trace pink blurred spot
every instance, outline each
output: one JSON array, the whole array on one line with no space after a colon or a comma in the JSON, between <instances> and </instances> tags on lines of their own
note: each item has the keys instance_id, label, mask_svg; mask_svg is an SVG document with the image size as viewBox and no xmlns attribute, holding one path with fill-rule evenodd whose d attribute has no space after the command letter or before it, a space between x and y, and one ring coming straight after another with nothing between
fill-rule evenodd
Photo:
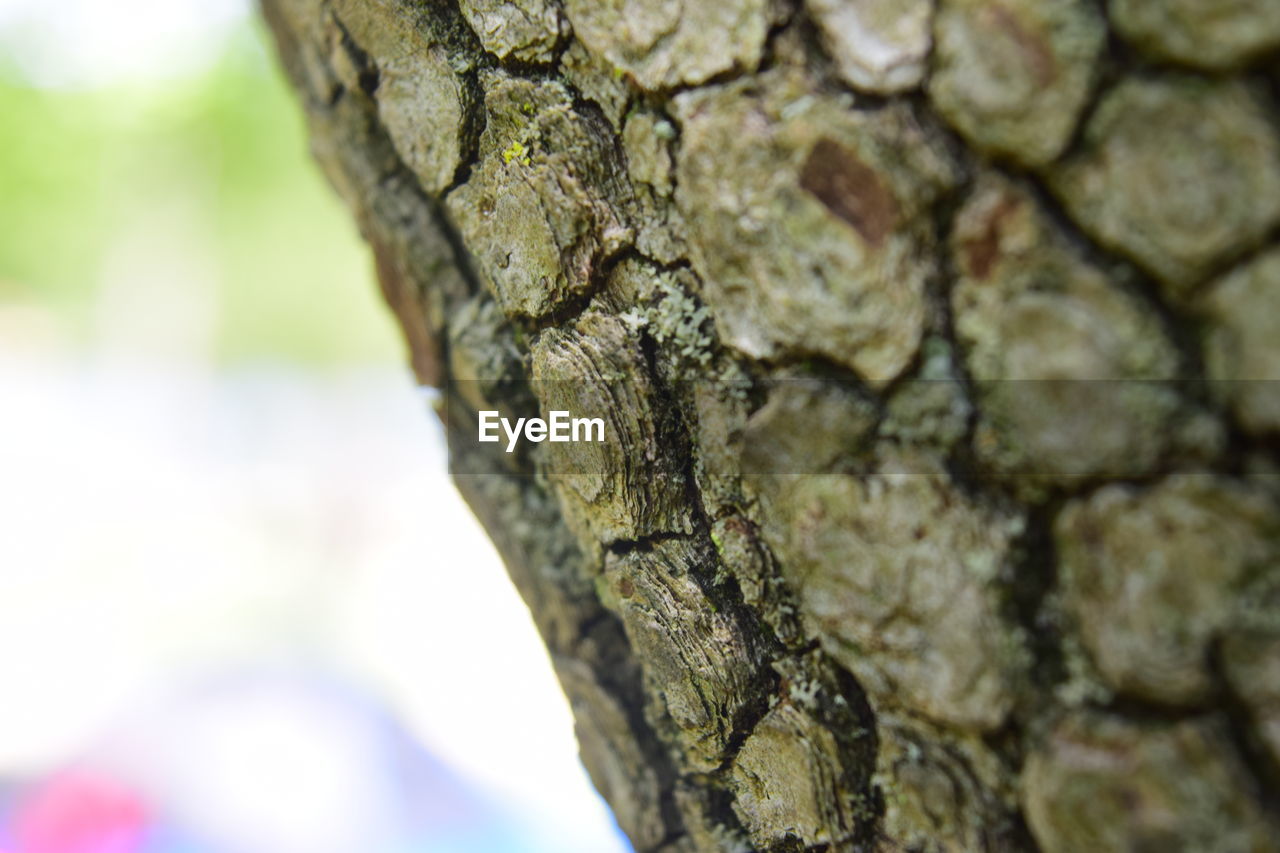
<instances>
[{"instance_id":1,"label":"pink blurred spot","mask_svg":"<svg viewBox=\"0 0 1280 853\"><path fill-rule=\"evenodd\" d=\"M135 853L142 848L148 820L146 804L138 794L116 781L79 773L65 773L49 780L19 804L14 821L16 853Z\"/></svg>"}]
</instances>

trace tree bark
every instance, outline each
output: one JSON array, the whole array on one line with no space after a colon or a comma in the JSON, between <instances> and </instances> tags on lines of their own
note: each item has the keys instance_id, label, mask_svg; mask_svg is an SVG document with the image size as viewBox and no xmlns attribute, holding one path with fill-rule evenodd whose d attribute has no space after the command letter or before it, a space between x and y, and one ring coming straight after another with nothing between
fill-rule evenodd
<instances>
[{"instance_id":1,"label":"tree bark","mask_svg":"<svg viewBox=\"0 0 1280 853\"><path fill-rule=\"evenodd\" d=\"M583 762L638 850L1261 851L1280 850L1280 587L1276 465L1280 364L1280 148L1276 77L1280 8L1269 0L1200 5L1182 0L978 0L628 0L262 0L284 64L305 105L317 157L371 244L383 293L403 326L419 382L440 388L456 483L498 546L540 629L575 715ZM479 410L520 418L560 409L607 421L603 444L477 442Z\"/></svg>"}]
</instances>

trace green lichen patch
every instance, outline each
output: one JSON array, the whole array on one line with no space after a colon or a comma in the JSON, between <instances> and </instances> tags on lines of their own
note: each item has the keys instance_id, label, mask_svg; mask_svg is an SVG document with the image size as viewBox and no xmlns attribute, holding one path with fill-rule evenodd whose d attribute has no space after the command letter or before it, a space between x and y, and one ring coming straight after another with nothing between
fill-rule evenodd
<instances>
[{"instance_id":1,"label":"green lichen patch","mask_svg":"<svg viewBox=\"0 0 1280 853\"><path fill-rule=\"evenodd\" d=\"M1247 587L1259 573L1272 570L1280 556L1280 530L1274 505L1263 494L1230 481L1205 474L1174 475L1145 492L1109 485L1088 498L1066 506L1055 526L1065 609L1074 620L1085 649L1108 684L1120 692L1150 700L1174 704L1201 702L1211 695L1214 682L1208 665L1210 643L1239 618Z\"/></svg>"},{"instance_id":2,"label":"green lichen patch","mask_svg":"<svg viewBox=\"0 0 1280 853\"><path fill-rule=\"evenodd\" d=\"M683 128L676 196L689 229L692 260L705 285L703 296L714 311L722 340L749 355L762 358L817 353L852 368L872 384L884 384L899 374L914 356L924 326L924 283L934 272L929 207L954 179L953 167L933 131L904 105L856 113L842 97L815 93L802 76L780 71L755 82L710 88L678 97L675 102Z\"/></svg>"},{"instance_id":3,"label":"green lichen patch","mask_svg":"<svg viewBox=\"0 0 1280 853\"><path fill-rule=\"evenodd\" d=\"M511 144L502 152L502 159L504 164L509 165L514 161L521 165L528 166L532 165L529 149L519 140L513 140Z\"/></svg>"},{"instance_id":4,"label":"green lichen patch","mask_svg":"<svg viewBox=\"0 0 1280 853\"><path fill-rule=\"evenodd\" d=\"M642 331L655 346L655 357L660 376L669 381L686 383L716 383L714 363L718 347L709 311L694 295L697 288L696 276L685 267L666 269L639 257L626 257L613 267L606 288L599 301L620 312L620 318L635 330Z\"/></svg>"},{"instance_id":5,"label":"green lichen patch","mask_svg":"<svg viewBox=\"0 0 1280 853\"><path fill-rule=\"evenodd\" d=\"M1190 77L1129 78L1107 94L1086 127L1083 148L1051 176L1051 185L1075 220L1101 243L1130 257L1158 277L1171 297L1183 297L1227 258L1259 242L1280 220L1280 137L1274 124L1249 86L1239 82L1208 82Z\"/></svg>"},{"instance_id":6,"label":"green lichen patch","mask_svg":"<svg viewBox=\"0 0 1280 853\"><path fill-rule=\"evenodd\" d=\"M1098 57L1105 40L1105 24L1094 3L1084 0L1001 0L941 0L935 23L935 61L929 88L930 97L944 117L975 146L1032 167L1050 163L1065 149L1088 98Z\"/></svg>"}]
</instances>

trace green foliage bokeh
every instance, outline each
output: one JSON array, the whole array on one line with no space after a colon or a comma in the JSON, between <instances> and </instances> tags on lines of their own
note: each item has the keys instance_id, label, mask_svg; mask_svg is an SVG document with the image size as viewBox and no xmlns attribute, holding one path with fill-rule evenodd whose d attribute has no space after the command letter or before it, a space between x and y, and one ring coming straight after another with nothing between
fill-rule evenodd
<instances>
[{"instance_id":1,"label":"green foliage bokeh","mask_svg":"<svg viewBox=\"0 0 1280 853\"><path fill-rule=\"evenodd\" d=\"M13 70L0 68L0 303L33 305L57 315L77 343L92 344L92 316L112 247L126 233L147 252L184 251L162 244L172 236L165 226L176 210L202 249L189 266L213 286L215 321L211 356L220 364L286 360L313 366L398 362L400 355L391 320L378 301L367 255L349 218L308 155L303 118L263 42L264 34L246 25L229 40L218 62L203 72L182 78L77 89L46 89L30 86ZM193 286L181 273L170 283L174 289Z\"/></svg>"}]
</instances>

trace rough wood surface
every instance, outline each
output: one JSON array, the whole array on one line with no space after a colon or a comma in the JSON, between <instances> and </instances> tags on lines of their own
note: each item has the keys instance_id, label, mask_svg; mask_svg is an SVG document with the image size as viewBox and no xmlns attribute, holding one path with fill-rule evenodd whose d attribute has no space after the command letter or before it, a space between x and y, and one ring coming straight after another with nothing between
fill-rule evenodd
<instances>
[{"instance_id":1,"label":"rough wood surface","mask_svg":"<svg viewBox=\"0 0 1280 853\"><path fill-rule=\"evenodd\" d=\"M574 711L584 763L639 851L1280 851L1280 389L1280 7L1272 0L903 0L261 0L285 66L306 108L317 157L369 240L385 295L403 326L418 381L442 388L456 483L494 539L535 618ZM475 440L478 409L525 417L558 408L608 421L607 443L526 445L515 453Z\"/></svg>"}]
</instances>

